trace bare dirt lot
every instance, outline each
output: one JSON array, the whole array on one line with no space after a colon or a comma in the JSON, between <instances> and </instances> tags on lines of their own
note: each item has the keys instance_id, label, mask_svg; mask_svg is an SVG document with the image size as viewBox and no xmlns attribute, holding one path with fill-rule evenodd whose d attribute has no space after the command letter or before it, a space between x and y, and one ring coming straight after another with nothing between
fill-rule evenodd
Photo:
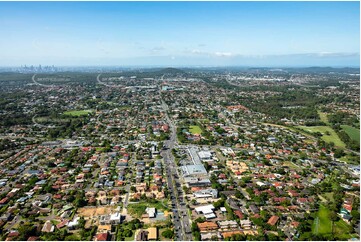
<instances>
[{"instance_id":1,"label":"bare dirt lot","mask_svg":"<svg viewBox=\"0 0 361 242\"><path fill-rule=\"evenodd\" d=\"M108 215L114 212L116 207L112 206L103 206L101 207L89 207L79 208L77 212L79 216L89 217L103 215Z\"/></svg>"}]
</instances>

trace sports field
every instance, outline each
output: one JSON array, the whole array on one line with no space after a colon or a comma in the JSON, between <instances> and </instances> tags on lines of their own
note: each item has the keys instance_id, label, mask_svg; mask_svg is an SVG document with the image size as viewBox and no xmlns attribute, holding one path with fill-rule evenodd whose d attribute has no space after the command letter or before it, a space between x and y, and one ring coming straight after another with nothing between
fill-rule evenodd
<instances>
[{"instance_id":1,"label":"sports field","mask_svg":"<svg viewBox=\"0 0 361 242\"><path fill-rule=\"evenodd\" d=\"M360 130L351 126L347 125L341 125L342 129L346 132L351 139L356 141L360 143Z\"/></svg>"},{"instance_id":2,"label":"sports field","mask_svg":"<svg viewBox=\"0 0 361 242\"><path fill-rule=\"evenodd\" d=\"M342 141L341 140L336 133L331 127L327 126L296 126L296 127L309 132L314 133L319 132L323 135L322 136L321 138L326 142L331 143L329 142L334 142L335 146L339 146L340 147L345 148L345 143ZM329 135L325 134L329 131Z\"/></svg>"},{"instance_id":3,"label":"sports field","mask_svg":"<svg viewBox=\"0 0 361 242\"><path fill-rule=\"evenodd\" d=\"M340 219L333 224L333 229L332 226L332 222L329 217L330 211L328 208L323 205L319 206L319 210L312 226L312 233L315 234L332 234L332 228L335 236L335 237L344 240L346 240L352 237L351 232L351 226L349 225L341 219Z\"/></svg>"},{"instance_id":4,"label":"sports field","mask_svg":"<svg viewBox=\"0 0 361 242\"><path fill-rule=\"evenodd\" d=\"M190 131L193 135L196 134L201 134L202 132L201 128L198 126L190 126L189 129L189 133Z\"/></svg>"},{"instance_id":5,"label":"sports field","mask_svg":"<svg viewBox=\"0 0 361 242\"><path fill-rule=\"evenodd\" d=\"M77 117L80 116L84 116L88 114L93 112L93 110L72 110L64 112L65 115L73 116Z\"/></svg>"},{"instance_id":6,"label":"sports field","mask_svg":"<svg viewBox=\"0 0 361 242\"><path fill-rule=\"evenodd\" d=\"M327 234L332 232L332 224L330 219L329 218L329 209L322 205L321 205L317 214L317 216L314 221L312 228L312 232L315 234Z\"/></svg>"}]
</instances>

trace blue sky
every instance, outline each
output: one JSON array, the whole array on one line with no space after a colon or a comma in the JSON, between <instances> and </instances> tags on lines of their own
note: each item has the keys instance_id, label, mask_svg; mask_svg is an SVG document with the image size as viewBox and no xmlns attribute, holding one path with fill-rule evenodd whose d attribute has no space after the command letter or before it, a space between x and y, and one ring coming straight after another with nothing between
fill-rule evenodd
<instances>
[{"instance_id":1,"label":"blue sky","mask_svg":"<svg viewBox=\"0 0 361 242\"><path fill-rule=\"evenodd\" d=\"M249 66L359 66L360 38L360 9L359 2L0 2L0 65L4 66L25 64L84 65L154 65L177 66L197 65L204 66L244 65Z\"/></svg>"}]
</instances>

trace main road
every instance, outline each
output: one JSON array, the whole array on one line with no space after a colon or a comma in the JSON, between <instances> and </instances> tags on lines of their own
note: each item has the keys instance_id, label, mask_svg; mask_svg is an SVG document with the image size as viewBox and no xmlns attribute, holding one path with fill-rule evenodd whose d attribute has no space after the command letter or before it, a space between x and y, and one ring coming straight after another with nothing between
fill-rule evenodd
<instances>
[{"instance_id":1,"label":"main road","mask_svg":"<svg viewBox=\"0 0 361 242\"><path fill-rule=\"evenodd\" d=\"M171 200L173 216L173 220L175 233L175 240L186 241L191 241L192 237L190 223L190 219L188 215L188 209L184 200L183 196L183 192L179 178L177 170L177 166L173 155L171 151L174 147L176 142L176 128L175 126L167 114L168 108L167 104L161 99L164 113L166 120L169 125L171 133L170 139L165 141L163 151L162 149L161 154L164 160L165 167L165 171L167 178L167 184ZM162 99L161 93L159 93L159 94Z\"/></svg>"}]
</instances>

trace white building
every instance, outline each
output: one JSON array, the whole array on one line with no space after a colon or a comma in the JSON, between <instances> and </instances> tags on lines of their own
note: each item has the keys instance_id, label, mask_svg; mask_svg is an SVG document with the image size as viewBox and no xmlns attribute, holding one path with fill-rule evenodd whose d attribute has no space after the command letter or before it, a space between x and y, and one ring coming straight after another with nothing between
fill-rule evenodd
<instances>
[{"instance_id":1,"label":"white building","mask_svg":"<svg viewBox=\"0 0 361 242\"><path fill-rule=\"evenodd\" d=\"M221 229L234 229L238 228L238 223L236 221L232 220L227 220L229 221L218 221L218 224Z\"/></svg>"},{"instance_id":2,"label":"white building","mask_svg":"<svg viewBox=\"0 0 361 242\"><path fill-rule=\"evenodd\" d=\"M193 176L194 177L207 176L207 172L204 166L202 165L185 165L180 167L183 175L185 177Z\"/></svg>"},{"instance_id":3,"label":"white building","mask_svg":"<svg viewBox=\"0 0 361 242\"><path fill-rule=\"evenodd\" d=\"M154 208L146 208L146 213L148 214L149 218L155 218L156 214L156 209Z\"/></svg>"},{"instance_id":4,"label":"white building","mask_svg":"<svg viewBox=\"0 0 361 242\"><path fill-rule=\"evenodd\" d=\"M217 198L218 194L218 193L217 189L203 189L205 190L200 190L193 193L193 195L197 198Z\"/></svg>"},{"instance_id":5,"label":"white building","mask_svg":"<svg viewBox=\"0 0 361 242\"><path fill-rule=\"evenodd\" d=\"M67 224L68 229L71 230L75 229L78 225L79 223L79 217L77 217L75 218Z\"/></svg>"},{"instance_id":6,"label":"white building","mask_svg":"<svg viewBox=\"0 0 361 242\"><path fill-rule=\"evenodd\" d=\"M199 214L203 214L207 220L208 219L216 218L216 216L213 211L215 208L211 203L210 205L202 206L195 208L195 211Z\"/></svg>"},{"instance_id":7,"label":"white building","mask_svg":"<svg viewBox=\"0 0 361 242\"><path fill-rule=\"evenodd\" d=\"M118 212L111 214L110 219L110 223L113 224L120 224L121 220L121 214Z\"/></svg>"},{"instance_id":8,"label":"white building","mask_svg":"<svg viewBox=\"0 0 361 242\"><path fill-rule=\"evenodd\" d=\"M213 157L211 152L210 151L206 151L204 150L199 152L198 153L198 154L201 160L204 161L212 160L212 156Z\"/></svg>"},{"instance_id":9,"label":"white building","mask_svg":"<svg viewBox=\"0 0 361 242\"><path fill-rule=\"evenodd\" d=\"M252 225L251 221L247 219L248 220L240 220L240 224L243 229L251 229Z\"/></svg>"}]
</instances>

